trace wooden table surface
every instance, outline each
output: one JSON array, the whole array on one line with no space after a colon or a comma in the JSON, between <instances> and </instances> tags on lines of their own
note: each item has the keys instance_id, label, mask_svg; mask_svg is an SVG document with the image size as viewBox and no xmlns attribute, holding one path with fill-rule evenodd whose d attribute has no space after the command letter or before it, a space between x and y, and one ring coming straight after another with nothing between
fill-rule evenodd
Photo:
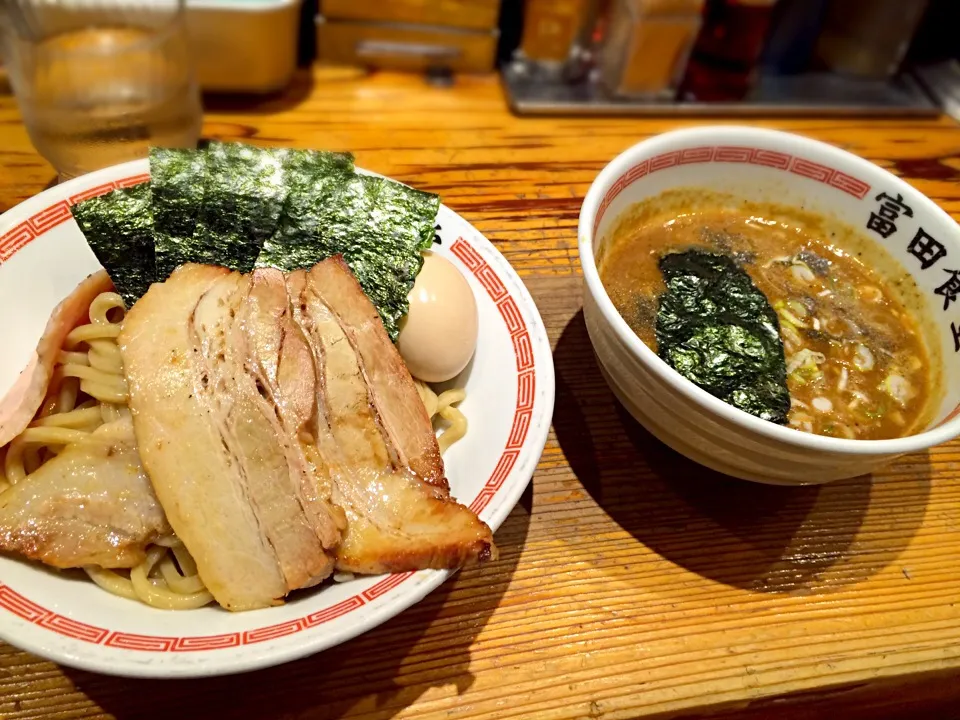
<instances>
[{"instance_id":1,"label":"wooden table surface","mask_svg":"<svg viewBox=\"0 0 960 720\"><path fill-rule=\"evenodd\" d=\"M537 302L554 345L558 385L554 426L531 487L495 537L502 553L499 562L466 570L413 608L378 629L318 656L245 676L193 681L131 681L66 669L0 643L0 717L277 718L595 718L702 717L775 718L960 717L960 442L905 458L884 473L821 487L786 489L749 484L712 474L664 448L620 410L597 372L582 320L576 238L578 209L593 177L618 152L644 137L691 121L668 119L524 119L510 115L496 79L460 79L454 88L433 88L417 77L328 70L300 76L285 96L258 102L222 99L208 102L204 136L273 145L352 150L360 165L434 192L486 234L518 270ZM804 133L846 148L903 176L955 215L960 215L960 128L948 119L757 119L758 123ZM54 172L32 149L12 98L0 96L0 211L50 186Z\"/></svg>"}]
</instances>

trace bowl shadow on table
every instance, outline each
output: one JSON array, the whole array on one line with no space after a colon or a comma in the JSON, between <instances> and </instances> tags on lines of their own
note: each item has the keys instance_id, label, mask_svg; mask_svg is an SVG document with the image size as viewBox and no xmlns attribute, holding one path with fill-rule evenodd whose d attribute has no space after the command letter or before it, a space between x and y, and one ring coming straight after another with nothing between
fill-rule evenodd
<instances>
[{"instance_id":1,"label":"bowl shadow on table","mask_svg":"<svg viewBox=\"0 0 960 720\"><path fill-rule=\"evenodd\" d=\"M375 629L347 643L299 661L242 675L192 680L139 680L110 677L68 668L62 669L76 687L110 714L120 719L159 720L203 714L222 720L237 718L295 718L325 720L361 715L368 720L384 720L394 717L432 688L454 686L457 695L464 693L473 683L470 667L470 647L498 606L516 568L528 530L532 500L532 485L494 537L501 552L498 562L466 568L414 606Z\"/></svg>"},{"instance_id":2,"label":"bowl shadow on table","mask_svg":"<svg viewBox=\"0 0 960 720\"><path fill-rule=\"evenodd\" d=\"M580 311L564 329L554 352L557 380L554 426L559 445L584 488L612 519L644 545L672 563L710 579L752 591L798 595L828 593L875 575L895 561L917 531L924 517L930 484L927 454L912 455L875 478L866 476L819 486L787 487L769 486L731 478L698 465L656 440L617 402L600 374Z\"/></svg>"}]
</instances>

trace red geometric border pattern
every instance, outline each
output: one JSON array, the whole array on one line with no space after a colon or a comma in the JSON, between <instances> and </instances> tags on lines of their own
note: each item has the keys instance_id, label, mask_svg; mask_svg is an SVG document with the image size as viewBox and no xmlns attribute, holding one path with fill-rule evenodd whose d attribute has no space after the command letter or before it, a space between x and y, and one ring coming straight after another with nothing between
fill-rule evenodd
<instances>
[{"instance_id":1,"label":"red geometric border pattern","mask_svg":"<svg viewBox=\"0 0 960 720\"><path fill-rule=\"evenodd\" d=\"M30 225L29 220L16 226L0 237L0 262L6 261L22 248L37 237L37 233Z\"/></svg>"},{"instance_id":2,"label":"red geometric border pattern","mask_svg":"<svg viewBox=\"0 0 960 720\"><path fill-rule=\"evenodd\" d=\"M478 279L496 304L510 334L516 357L518 375L517 388L517 405L506 448L490 477L479 495L469 507L475 512L481 512L502 486L516 462L529 430L536 388L536 377L534 371L534 357L529 332L513 298L505 294L505 290L499 280L495 284L488 281L497 275L472 247L460 238L452 245L451 250Z\"/></svg>"},{"instance_id":3,"label":"red geometric border pattern","mask_svg":"<svg viewBox=\"0 0 960 720\"><path fill-rule=\"evenodd\" d=\"M861 200L865 198L871 190L871 186L865 182L833 168L796 156L758 148L735 146L704 146L665 153L640 162L625 172L608 190L599 207L593 228L593 235L596 235L606 211L619 194L637 180L658 171L681 165L718 162L754 164L790 172L828 185ZM959 405L935 427L939 427L960 415ZM517 347L518 369L522 351Z\"/></svg>"},{"instance_id":4,"label":"red geometric border pattern","mask_svg":"<svg viewBox=\"0 0 960 720\"><path fill-rule=\"evenodd\" d=\"M637 180L655 172L682 165L717 162L754 164L785 171L821 182L861 200L871 191L869 184L833 168L810 161L804 158L774 151L757 148L734 146L704 146L668 152L642 161L629 169L610 187L599 207L593 229L595 236L608 207L624 189Z\"/></svg>"},{"instance_id":5,"label":"red geometric border pattern","mask_svg":"<svg viewBox=\"0 0 960 720\"><path fill-rule=\"evenodd\" d=\"M0 237L0 263L7 261L18 251L45 232L71 218L70 206L85 200L102 195L115 189L141 183L148 179L150 175L141 175L118 182L112 182L97 186L70 197L68 201L62 201L38 213L10 230Z\"/></svg>"},{"instance_id":6,"label":"red geometric border pattern","mask_svg":"<svg viewBox=\"0 0 960 720\"><path fill-rule=\"evenodd\" d=\"M118 188L118 182L109 182L104 184L90 188L78 194L74 195L69 198L69 203L71 206L83 201L106 194Z\"/></svg>"},{"instance_id":7,"label":"red geometric border pattern","mask_svg":"<svg viewBox=\"0 0 960 720\"><path fill-rule=\"evenodd\" d=\"M301 618L239 633L184 637L154 636L110 631L70 619L40 606L0 582L0 607L26 621L70 638L114 648L147 652L185 652L214 650L258 643L297 633L343 616L377 599L409 579L414 572L391 574L361 593L330 607ZM518 381L516 411L508 442L492 474L470 507L476 514L486 508L503 484L515 464L527 436L532 416L536 385L532 346L526 325L516 303L497 274L469 244L459 237L451 249L477 279L497 305L517 354ZM38 213L0 238L0 261L4 261L39 235L71 217L68 203L61 202ZM70 204L149 180L149 175L141 175L102 185L71 197Z\"/></svg>"},{"instance_id":8,"label":"red geometric border pattern","mask_svg":"<svg viewBox=\"0 0 960 720\"><path fill-rule=\"evenodd\" d=\"M150 180L150 173L145 173L140 175L134 176L117 181L117 188L126 188L141 184Z\"/></svg>"}]
</instances>

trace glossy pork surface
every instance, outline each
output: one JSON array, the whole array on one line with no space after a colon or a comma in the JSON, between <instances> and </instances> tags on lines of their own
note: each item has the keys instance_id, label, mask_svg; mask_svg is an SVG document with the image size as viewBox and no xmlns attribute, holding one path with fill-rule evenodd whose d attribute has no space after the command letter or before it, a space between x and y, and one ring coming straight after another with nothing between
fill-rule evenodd
<instances>
[{"instance_id":1,"label":"glossy pork surface","mask_svg":"<svg viewBox=\"0 0 960 720\"><path fill-rule=\"evenodd\" d=\"M490 530L474 513L450 497L433 429L413 382L374 309L345 264L338 257L286 276L276 270L259 269L249 276L200 264L181 266L165 283L155 284L127 315L120 340L140 456L170 523L196 561L202 579L220 604L234 611L274 605L293 590L318 583L335 570L371 573L454 567L496 554Z\"/></svg>"},{"instance_id":2,"label":"glossy pork surface","mask_svg":"<svg viewBox=\"0 0 960 720\"><path fill-rule=\"evenodd\" d=\"M44 464L36 471L0 494L0 549L14 552L59 568L93 565L109 568L127 568L135 566L144 559L147 545L171 531L139 459L130 418L125 418L95 432L90 441L70 446Z\"/></svg>"}]
</instances>

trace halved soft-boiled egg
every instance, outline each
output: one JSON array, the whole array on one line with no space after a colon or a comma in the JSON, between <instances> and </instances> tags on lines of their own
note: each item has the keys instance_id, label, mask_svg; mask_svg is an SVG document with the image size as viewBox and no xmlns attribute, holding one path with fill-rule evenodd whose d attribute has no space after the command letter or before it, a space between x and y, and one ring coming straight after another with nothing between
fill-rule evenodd
<instances>
[{"instance_id":1,"label":"halved soft-boiled egg","mask_svg":"<svg viewBox=\"0 0 960 720\"><path fill-rule=\"evenodd\" d=\"M409 295L409 311L401 325L397 346L402 357L412 375L426 382L443 382L456 376L465 368L473 355L478 338L478 317L476 301L467 280L451 262L431 252L424 254L424 264Z\"/></svg>"}]
</instances>

